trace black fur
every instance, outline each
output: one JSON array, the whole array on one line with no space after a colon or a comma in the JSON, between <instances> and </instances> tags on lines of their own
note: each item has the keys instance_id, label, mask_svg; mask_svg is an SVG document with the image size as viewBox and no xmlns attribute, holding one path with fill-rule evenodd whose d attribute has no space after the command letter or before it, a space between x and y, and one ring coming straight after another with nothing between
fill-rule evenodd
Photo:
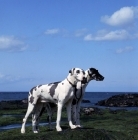
<instances>
[{"instance_id":1,"label":"black fur","mask_svg":"<svg viewBox=\"0 0 138 140\"><path fill-rule=\"evenodd\" d=\"M52 97L54 96L56 87L58 86L59 82L55 82L57 83L54 83L51 87L49 92Z\"/></svg>"}]
</instances>

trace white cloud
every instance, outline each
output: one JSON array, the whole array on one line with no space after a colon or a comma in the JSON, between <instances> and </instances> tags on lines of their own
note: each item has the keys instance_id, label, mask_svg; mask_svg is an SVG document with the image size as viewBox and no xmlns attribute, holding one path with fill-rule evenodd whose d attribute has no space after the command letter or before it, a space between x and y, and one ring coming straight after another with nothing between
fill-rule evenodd
<instances>
[{"instance_id":1,"label":"white cloud","mask_svg":"<svg viewBox=\"0 0 138 140\"><path fill-rule=\"evenodd\" d=\"M20 78L20 76L16 76L8 75L4 74L6 75L0 73L0 83L14 82L18 81Z\"/></svg>"},{"instance_id":2,"label":"white cloud","mask_svg":"<svg viewBox=\"0 0 138 140\"><path fill-rule=\"evenodd\" d=\"M134 22L134 19L138 17L138 7L124 7L119 10L115 12L110 16L106 15L102 17L101 16L101 21L112 26L116 26L127 25Z\"/></svg>"},{"instance_id":3,"label":"white cloud","mask_svg":"<svg viewBox=\"0 0 138 140\"><path fill-rule=\"evenodd\" d=\"M116 53L119 54L123 53L130 52L134 50L134 47L128 46L129 47L120 48L116 50Z\"/></svg>"},{"instance_id":4,"label":"white cloud","mask_svg":"<svg viewBox=\"0 0 138 140\"><path fill-rule=\"evenodd\" d=\"M60 31L59 29L49 29L45 31L45 34L50 35L58 34Z\"/></svg>"},{"instance_id":5,"label":"white cloud","mask_svg":"<svg viewBox=\"0 0 138 140\"><path fill-rule=\"evenodd\" d=\"M108 32L104 30L100 30L102 31L98 31L96 35L89 34L84 37L84 40L87 41L108 41L121 40L130 39L131 37L131 35L125 30L117 30Z\"/></svg>"},{"instance_id":6,"label":"white cloud","mask_svg":"<svg viewBox=\"0 0 138 140\"><path fill-rule=\"evenodd\" d=\"M24 45L26 44L22 41L18 39L13 36L0 36L0 51L1 51L16 52L14 51L19 52L21 52L26 50L27 49L27 45Z\"/></svg>"}]
</instances>

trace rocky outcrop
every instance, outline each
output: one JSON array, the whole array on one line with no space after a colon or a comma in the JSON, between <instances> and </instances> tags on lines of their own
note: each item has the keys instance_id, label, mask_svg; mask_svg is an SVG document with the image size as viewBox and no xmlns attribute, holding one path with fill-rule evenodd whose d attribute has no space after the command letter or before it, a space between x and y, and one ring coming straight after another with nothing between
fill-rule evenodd
<instances>
[{"instance_id":1,"label":"rocky outcrop","mask_svg":"<svg viewBox=\"0 0 138 140\"><path fill-rule=\"evenodd\" d=\"M95 107L83 107L82 109L81 107L81 112L85 114L83 115L87 115L98 114L102 115L102 113L100 109Z\"/></svg>"},{"instance_id":2,"label":"rocky outcrop","mask_svg":"<svg viewBox=\"0 0 138 140\"><path fill-rule=\"evenodd\" d=\"M137 107L138 105L138 94L118 94L120 95L115 95L109 98L104 100L98 101L99 102L95 104L101 106L114 107Z\"/></svg>"},{"instance_id":3,"label":"rocky outcrop","mask_svg":"<svg viewBox=\"0 0 138 140\"><path fill-rule=\"evenodd\" d=\"M82 102L83 103L92 103L88 100L83 99Z\"/></svg>"},{"instance_id":4,"label":"rocky outcrop","mask_svg":"<svg viewBox=\"0 0 138 140\"><path fill-rule=\"evenodd\" d=\"M15 109L20 109L18 108L23 109L27 108L27 104L25 103L21 100L11 100L9 101L1 101L0 104L0 109L6 109L4 110Z\"/></svg>"}]
</instances>

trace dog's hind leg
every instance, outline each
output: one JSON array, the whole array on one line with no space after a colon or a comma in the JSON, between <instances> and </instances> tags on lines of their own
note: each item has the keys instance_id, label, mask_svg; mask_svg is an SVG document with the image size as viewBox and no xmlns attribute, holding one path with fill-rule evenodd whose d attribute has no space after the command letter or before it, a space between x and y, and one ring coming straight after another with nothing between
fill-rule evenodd
<instances>
[{"instance_id":1,"label":"dog's hind leg","mask_svg":"<svg viewBox=\"0 0 138 140\"><path fill-rule=\"evenodd\" d=\"M24 117L21 129L21 133L25 133L25 125L27 120L29 116L32 112L34 109L34 107L35 105L29 102L28 105L28 107L25 117Z\"/></svg>"},{"instance_id":2,"label":"dog's hind leg","mask_svg":"<svg viewBox=\"0 0 138 140\"><path fill-rule=\"evenodd\" d=\"M30 95L28 98L28 107L25 117L24 117L21 129L21 133L25 133L25 125L27 120L29 116L33 111L37 102L37 101L39 97L39 96L32 97L34 96L31 94Z\"/></svg>"},{"instance_id":3,"label":"dog's hind leg","mask_svg":"<svg viewBox=\"0 0 138 140\"><path fill-rule=\"evenodd\" d=\"M53 112L52 114L52 109L49 103L47 103L46 106L47 113L48 115L47 120L49 124L49 128L51 131L52 127L51 124L52 116Z\"/></svg>"},{"instance_id":4,"label":"dog's hind leg","mask_svg":"<svg viewBox=\"0 0 138 140\"><path fill-rule=\"evenodd\" d=\"M39 129L39 123L40 117L42 114L43 107L43 103L39 102L41 103L37 103L35 106L35 108L32 115L32 129L34 133L38 133Z\"/></svg>"}]
</instances>

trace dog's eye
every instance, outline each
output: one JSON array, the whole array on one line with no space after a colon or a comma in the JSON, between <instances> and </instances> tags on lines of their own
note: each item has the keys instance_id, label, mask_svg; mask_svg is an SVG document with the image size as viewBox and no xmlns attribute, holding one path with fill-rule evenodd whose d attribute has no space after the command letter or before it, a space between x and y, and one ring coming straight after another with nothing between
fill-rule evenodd
<instances>
[{"instance_id":1,"label":"dog's eye","mask_svg":"<svg viewBox=\"0 0 138 140\"><path fill-rule=\"evenodd\" d=\"M80 70L76 70L76 73L80 73Z\"/></svg>"}]
</instances>

